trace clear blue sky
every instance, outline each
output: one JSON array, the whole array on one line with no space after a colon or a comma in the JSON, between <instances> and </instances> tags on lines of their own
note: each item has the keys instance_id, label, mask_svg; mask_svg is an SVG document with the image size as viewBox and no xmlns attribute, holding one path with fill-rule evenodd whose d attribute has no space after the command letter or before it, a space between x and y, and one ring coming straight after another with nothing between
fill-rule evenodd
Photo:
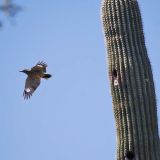
<instances>
[{"instance_id":1,"label":"clear blue sky","mask_svg":"<svg viewBox=\"0 0 160 160\"><path fill-rule=\"evenodd\" d=\"M107 73L106 57L102 27L100 20L100 0L83 0L79 1L71 0L45 0L41 1L37 0L16 0L15 2L23 6L24 10L15 17L16 24L12 25L4 15L0 14L0 19L4 21L4 26L0 33L0 46L1 90L0 99L1 103L0 110L0 159L3 160L110 160L114 159L116 150L116 137L113 113ZM160 57L160 21L159 10L160 2L155 0L150 1L140 0L140 6L143 17L144 28L148 52L152 65L154 76L157 95L158 113L160 116L160 111L159 107L160 103L160 75L159 63ZM25 68L29 68L36 64L38 60L43 60L48 63L48 72L52 74L53 78L43 81L30 100L25 101L22 95L26 76L18 71Z\"/></svg>"}]
</instances>

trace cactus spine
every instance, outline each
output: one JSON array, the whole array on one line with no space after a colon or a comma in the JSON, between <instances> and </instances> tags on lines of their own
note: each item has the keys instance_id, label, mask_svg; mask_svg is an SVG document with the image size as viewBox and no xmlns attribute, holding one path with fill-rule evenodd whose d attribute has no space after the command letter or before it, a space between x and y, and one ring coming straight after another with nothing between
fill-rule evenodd
<instances>
[{"instance_id":1,"label":"cactus spine","mask_svg":"<svg viewBox=\"0 0 160 160\"><path fill-rule=\"evenodd\" d=\"M133 159L136 160L160 160L160 142L158 132L158 126L155 93L153 78L151 67L149 59L147 55L147 51L145 45L141 16L137 0L102 0L102 19L106 43L108 51L108 59L109 77L110 81L113 104L114 115L116 120L117 142L117 160Z\"/></svg>"}]
</instances>

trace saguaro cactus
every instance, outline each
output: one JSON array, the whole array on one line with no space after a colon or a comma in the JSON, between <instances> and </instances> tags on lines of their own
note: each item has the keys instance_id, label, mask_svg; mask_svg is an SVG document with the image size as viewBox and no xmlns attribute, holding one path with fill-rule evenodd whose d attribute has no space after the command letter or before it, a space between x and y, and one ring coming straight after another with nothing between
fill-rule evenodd
<instances>
[{"instance_id":1,"label":"saguaro cactus","mask_svg":"<svg viewBox=\"0 0 160 160\"><path fill-rule=\"evenodd\" d=\"M158 132L158 126L156 104L155 92L153 79L151 67L149 59L147 55L147 51L145 45L141 16L137 0L103 0L102 5L102 19L107 48L108 50L108 60L109 76L111 88L112 97L113 101L113 106L114 114L116 122L117 140L117 160L133 159L136 160L160 160L160 142Z\"/></svg>"}]
</instances>

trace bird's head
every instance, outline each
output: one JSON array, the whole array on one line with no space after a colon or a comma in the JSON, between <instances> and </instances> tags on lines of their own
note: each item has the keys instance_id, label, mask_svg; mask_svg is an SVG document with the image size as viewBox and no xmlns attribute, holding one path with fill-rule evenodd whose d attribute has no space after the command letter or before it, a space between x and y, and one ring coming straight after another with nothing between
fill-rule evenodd
<instances>
[{"instance_id":1,"label":"bird's head","mask_svg":"<svg viewBox=\"0 0 160 160\"><path fill-rule=\"evenodd\" d=\"M29 69L25 69L19 72L22 72L28 75L30 71Z\"/></svg>"}]
</instances>

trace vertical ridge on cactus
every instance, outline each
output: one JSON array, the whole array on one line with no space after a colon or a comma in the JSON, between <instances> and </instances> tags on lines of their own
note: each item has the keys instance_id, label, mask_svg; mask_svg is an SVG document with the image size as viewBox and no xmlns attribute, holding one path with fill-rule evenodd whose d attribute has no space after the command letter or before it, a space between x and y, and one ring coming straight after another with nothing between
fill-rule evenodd
<instances>
[{"instance_id":1,"label":"vertical ridge on cactus","mask_svg":"<svg viewBox=\"0 0 160 160\"><path fill-rule=\"evenodd\" d=\"M108 59L109 77L111 89L113 104L114 115L116 120L117 142L117 160L124 160L127 154L131 158L133 154L136 160L160 160L160 142L158 134L158 125L157 116L156 99L153 78L150 62L148 57L146 48L140 11L137 0L103 0L101 8L102 8L102 20L104 31L105 38L105 42L107 47L108 55Z\"/></svg>"}]
</instances>

